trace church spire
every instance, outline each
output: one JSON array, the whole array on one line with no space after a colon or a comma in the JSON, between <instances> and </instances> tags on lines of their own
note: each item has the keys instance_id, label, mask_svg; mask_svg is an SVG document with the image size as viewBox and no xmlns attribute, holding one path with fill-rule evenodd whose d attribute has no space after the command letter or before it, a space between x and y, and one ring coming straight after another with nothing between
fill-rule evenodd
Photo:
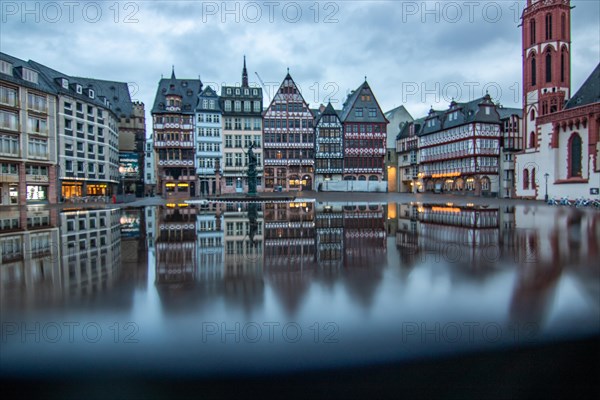
<instances>
[{"instance_id":1,"label":"church spire","mask_svg":"<svg viewBox=\"0 0 600 400\"><path fill-rule=\"evenodd\" d=\"M243 65L242 78L242 87L248 87L248 76L246 67L246 63L245 54L244 57Z\"/></svg>"},{"instance_id":2,"label":"church spire","mask_svg":"<svg viewBox=\"0 0 600 400\"><path fill-rule=\"evenodd\" d=\"M176 78L175 79L174 65L172 65L172 69L171 80L175 80Z\"/></svg>"}]
</instances>

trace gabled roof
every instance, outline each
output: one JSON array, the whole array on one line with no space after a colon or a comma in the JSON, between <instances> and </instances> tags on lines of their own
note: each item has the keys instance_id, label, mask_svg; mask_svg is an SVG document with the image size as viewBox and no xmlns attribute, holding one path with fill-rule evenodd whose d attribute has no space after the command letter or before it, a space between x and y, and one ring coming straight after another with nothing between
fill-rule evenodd
<instances>
[{"instance_id":1,"label":"gabled roof","mask_svg":"<svg viewBox=\"0 0 600 400\"><path fill-rule=\"evenodd\" d=\"M523 114L523 110L520 108L499 107L498 108L497 106L496 110L500 116L501 120L505 119L511 116L512 115L516 115L520 118L522 118Z\"/></svg>"},{"instance_id":2,"label":"gabled roof","mask_svg":"<svg viewBox=\"0 0 600 400\"><path fill-rule=\"evenodd\" d=\"M313 113L315 116L315 120L316 120L315 124L316 126L319 122L322 116L329 115L333 115L337 117L341 121L339 114L342 111L338 110L335 110L330 102L329 101L327 105L321 114L318 109L314 110L319 114L314 114L314 111Z\"/></svg>"},{"instance_id":3,"label":"gabled roof","mask_svg":"<svg viewBox=\"0 0 600 400\"><path fill-rule=\"evenodd\" d=\"M415 120L411 122L406 123L402 126L400 131L395 140L399 140L407 138L410 136L410 130L411 126L415 126L414 127L415 136L419 133L425 121L425 117L423 117Z\"/></svg>"},{"instance_id":4,"label":"gabled roof","mask_svg":"<svg viewBox=\"0 0 600 400\"><path fill-rule=\"evenodd\" d=\"M565 105L565 109L569 109L595 103L600 102L600 63L599 63L578 91L571 98Z\"/></svg>"},{"instance_id":5,"label":"gabled roof","mask_svg":"<svg viewBox=\"0 0 600 400\"><path fill-rule=\"evenodd\" d=\"M359 87L359 88L350 94L344 104L341 115L342 122L374 122L389 123L388 119L384 115L366 79ZM363 113L363 117L356 117L354 112L351 112L357 108L364 108ZM378 111L376 117L370 117L367 110L370 108L376 108ZM368 93L370 100L365 100L360 96L364 93Z\"/></svg>"},{"instance_id":6,"label":"gabled roof","mask_svg":"<svg viewBox=\"0 0 600 400\"><path fill-rule=\"evenodd\" d=\"M193 113L197 104L197 97L202 89L202 82L198 79L176 79L174 69L171 76L169 79L163 78L159 82L155 98L151 113L169 113L165 109L167 103L166 101L166 97L171 95L181 97L182 101L181 112L183 114Z\"/></svg>"},{"instance_id":7,"label":"gabled roof","mask_svg":"<svg viewBox=\"0 0 600 400\"><path fill-rule=\"evenodd\" d=\"M295 97L295 101L300 101L305 104L312 115L315 116L314 112L308 107L308 102L306 102L295 82L288 71L286 75L282 81L277 91L273 97L269 105L266 110L267 113L274 104L276 100L282 100L283 96L290 96ZM291 81L292 87L296 89L296 93L286 94L282 93L282 89L284 88L284 85L287 80Z\"/></svg>"}]
</instances>

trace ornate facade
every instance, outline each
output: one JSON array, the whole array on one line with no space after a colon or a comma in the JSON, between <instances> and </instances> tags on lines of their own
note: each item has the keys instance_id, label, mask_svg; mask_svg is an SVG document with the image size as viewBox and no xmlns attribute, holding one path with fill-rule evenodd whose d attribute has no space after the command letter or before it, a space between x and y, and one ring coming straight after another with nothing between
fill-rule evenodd
<instances>
[{"instance_id":1,"label":"ornate facade","mask_svg":"<svg viewBox=\"0 0 600 400\"><path fill-rule=\"evenodd\" d=\"M280 190L289 191L312 190L314 179L314 116L292 78L288 72L264 115L264 135L263 135L265 187L266 191Z\"/></svg>"}]
</instances>

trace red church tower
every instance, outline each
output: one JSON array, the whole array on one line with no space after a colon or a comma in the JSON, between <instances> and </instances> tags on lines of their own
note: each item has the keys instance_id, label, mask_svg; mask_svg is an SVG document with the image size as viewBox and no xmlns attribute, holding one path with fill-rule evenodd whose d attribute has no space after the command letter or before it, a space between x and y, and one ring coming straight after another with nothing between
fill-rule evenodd
<instances>
[{"instance_id":1,"label":"red church tower","mask_svg":"<svg viewBox=\"0 0 600 400\"><path fill-rule=\"evenodd\" d=\"M537 151L540 141L536 120L540 116L561 111L567 99L571 96L570 75L570 48L571 44L570 31L570 0L527 0L527 6L522 14L523 84L523 102L524 140L523 147L525 153Z\"/></svg>"}]
</instances>

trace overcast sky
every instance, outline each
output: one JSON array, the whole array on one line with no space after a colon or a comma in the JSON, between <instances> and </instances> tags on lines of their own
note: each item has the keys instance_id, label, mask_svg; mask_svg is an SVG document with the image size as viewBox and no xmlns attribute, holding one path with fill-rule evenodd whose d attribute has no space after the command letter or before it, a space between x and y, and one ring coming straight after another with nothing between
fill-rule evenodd
<instances>
[{"instance_id":1,"label":"overcast sky","mask_svg":"<svg viewBox=\"0 0 600 400\"><path fill-rule=\"evenodd\" d=\"M255 72L261 76L270 95L283 79L288 68L311 107L330 100L339 109L348 92L358 87L366 76L384 112L402 104L416 118L424 115L431 105L435 108L445 108L453 97L460 102L479 97L488 89L493 98L506 106L521 107L521 30L518 26L525 1L442 1L438 2L364 1L237 1L189 1L153 1L39 2L5 1L1 3L0 51L25 60L31 59L68 74L130 83L132 98L145 102L148 118L160 76L169 77L174 64L177 78L201 78L205 84L230 85L241 82L242 55L246 54L250 83L259 85ZM600 1L574 0L572 14L572 88L576 91L600 60ZM270 99L265 95L265 107Z\"/></svg>"}]
</instances>

